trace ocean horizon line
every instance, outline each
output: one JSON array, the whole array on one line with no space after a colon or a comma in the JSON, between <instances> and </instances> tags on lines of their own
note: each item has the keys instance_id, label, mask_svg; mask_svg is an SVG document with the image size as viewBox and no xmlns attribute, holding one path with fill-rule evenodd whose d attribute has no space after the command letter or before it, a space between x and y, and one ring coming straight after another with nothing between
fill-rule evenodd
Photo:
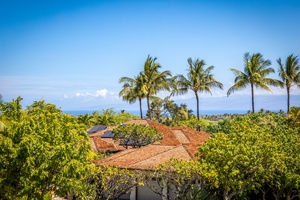
<instances>
[{"instance_id":1,"label":"ocean horizon line","mask_svg":"<svg viewBox=\"0 0 300 200\"><path fill-rule=\"evenodd\" d=\"M200 114L201 116L206 115L216 115L233 114L246 114L251 110L200 110ZM63 110L64 113L72 115L77 116L85 114L91 114L94 112L98 112L102 113L102 111L98 110L89 110L91 109L82 110L84 109L80 110L81 109L75 110L77 109L71 110L71 109L69 110ZM124 111L134 115L140 115L140 111L138 110L124 110ZM114 112L119 113L123 110L114 110ZM269 110L272 112L278 112L281 110ZM143 111L143 115L145 115L147 111ZM196 114L196 111L193 111L193 114ZM261 110L259 109L260 110L255 110L257 111Z\"/></svg>"}]
</instances>

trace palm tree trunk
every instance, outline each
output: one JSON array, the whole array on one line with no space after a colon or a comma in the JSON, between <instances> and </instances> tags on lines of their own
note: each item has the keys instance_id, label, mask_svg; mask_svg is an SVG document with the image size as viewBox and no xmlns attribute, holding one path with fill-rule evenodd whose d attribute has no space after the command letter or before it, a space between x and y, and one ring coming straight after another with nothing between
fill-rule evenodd
<instances>
[{"instance_id":1,"label":"palm tree trunk","mask_svg":"<svg viewBox=\"0 0 300 200\"><path fill-rule=\"evenodd\" d=\"M197 118L199 121L199 101L198 94L196 91L195 93L197 106Z\"/></svg>"},{"instance_id":2,"label":"palm tree trunk","mask_svg":"<svg viewBox=\"0 0 300 200\"><path fill-rule=\"evenodd\" d=\"M139 100L140 114L140 118L142 119L143 118L142 109L142 102L140 97L139 96Z\"/></svg>"},{"instance_id":3,"label":"palm tree trunk","mask_svg":"<svg viewBox=\"0 0 300 200\"><path fill-rule=\"evenodd\" d=\"M252 113L254 113L254 87L252 82L251 84L251 88L252 102Z\"/></svg>"},{"instance_id":4,"label":"palm tree trunk","mask_svg":"<svg viewBox=\"0 0 300 200\"><path fill-rule=\"evenodd\" d=\"M147 97L147 104L150 121L152 118L150 106L150 98L148 94Z\"/></svg>"},{"instance_id":5,"label":"palm tree trunk","mask_svg":"<svg viewBox=\"0 0 300 200\"><path fill-rule=\"evenodd\" d=\"M290 89L291 88L287 87L287 113L289 113L290 107Z\"/></svg>"}]
</instances>

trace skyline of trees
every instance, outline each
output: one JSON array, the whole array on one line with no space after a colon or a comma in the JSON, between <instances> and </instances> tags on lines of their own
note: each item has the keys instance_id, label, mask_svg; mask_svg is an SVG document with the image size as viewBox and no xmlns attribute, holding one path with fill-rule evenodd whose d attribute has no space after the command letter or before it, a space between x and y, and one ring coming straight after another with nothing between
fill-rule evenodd
<instances>
[{"instance_id":1,"label":"skyline of trees","mask_svg":"<svg viewBox=\"0 0 300 200\"><path fill-rule=\"evenodd\" d=\"M154 95L163 90L169 91L170 93L169 97L176 95L184 95L190 90L195 93L196 102L197 120L200 116L199 99L198 92L206 92L212 94L211 89L216 87L223 90L223 84L215 79L214 75L211 73L215 66L211 65L205 69L204 67L206 64L204 60L197 58L194 60L188 57L188 70L187 77L181 74L173 76L169 70L161 72L157 71L162 67L155 61L158 59L148 55L142 72L141 70L138 75L133 78L125 77L121 77L119 82L124 84L119 96L125 101L132 103L139 99L140 111L140 116L142 119L142 99L147 98L147 116L152 119L151 105L150 101L156 98ZM272 92L269 86L274 86L284 88L287 90L287 109L289 112L290 94L290 88L295 85L300 87L300 67L298 63L298 56L293 56L293 54L288 57L284 66L282 65L280 57L277 61L280 67L279 68L278 75L283 81L277 79L266 77L270 74L275 72L274 68L270 67L271 61L267 59L264 59L262 53L253 53L251 56L249 52L245 53L243 58L244 62L244 67L243 71L235 68L229 68L236 76L233 85L227 90L227 97L234 92L246 88L249 84L251 91L252 112L255 112L254 95L254 87L263 89Z\"/></svg>"},{"instance_id":2,"label":"skyline of trees","mask_svg":"<svg viewBox=\"0 0 300 200\"><path fill-rule=\"evenodd\" d=\"M206 64L204 60L201 60L197 59L193 61L191 58L188 58L188 66L189 66L188 70L187 77L181 74L177 76L177 84L179 87L176 92L177 94L182 95L187 94L188 90L192 90L194 93L196 98L197 116L198 121L200 117L199 110L199 99L198 92L206 92L211 94L212 96L211 88L216 87L220 89L223 89L223 84L219 82L216 80L211 72L214 68L214 66L210 66L205 69L204 67Z\"/></svg>"},{"instance_id":3,"label":"skyline of trees","mask_svg":"<svg viewBox=\"0 0 300 200\"><path fill-rule=\"evenodd\" d=\"M289 112L290 108L290 90L294 83L296 85L300 88L300 69L299 60L298 56L295 56L292 54L287 57L285 63L283 64L280 57L277 61L278 65L279 63L279 68L278 72L279 76L282 80L283 81L287 91L287 112Z\"/></svg>"},{"instance_id":4,"label":"skyline of trees","mask_svg":"<svg viewBox=\"0 0 300 200\"><path fill-rule=\"evenodd\" d=\"M91 161L104 155L96 155L92 152L85 126L86 116L76 117L66 114L54 105L41 101L36 101L25 109L20 105L23 98L19 97L11 102L1 103L0 119L4 121L7 127L0 131L0 179L0 199L50 199L53 193L61 197L72 194L79 199L92 199L103 198L114 199L126 193L131 187L147 185L149 180L157 180L158 187L150 189L161 195L165 184L173 184L171 191L176 195L175 199L201 199L210 198L227 200L253 196L264 199L292 199L300 196L299 179L300 181L299 166L300 160L299 125L300 107L292 107L288 116L283 113L274 113L265 111L227 118L225 123L212 123L210 128L211 138L201 145L194 161L170 160L149 173L118 168L117 166L96 166ZM115 115L112 110L106 110L101 117L96 112L94 119L101 123L110 123ZM128 133L144 132L142 138L156 136L155 131L129 131ZM172 112L177 110L171 102L166 102L168 109ZM133 125L126 128L146 128L140 125ZM175 108L169 109L170 105ZM120 132L124 133L123 128Z\"/></svg>"},{"instance_id":5,"label":"skyline of trees","mask_svg":"<svg viewBox=\"0 0 300 200\"><path fill-rule=\"evenodd\" d=\"M252 112L254 112L254 87L263 89L267 90L272 93L271 89L267 86L269 85L282 87L283 83L278 80L265 77L271 73L275 73L275 71L272 67L267 67L271 65L271 61L267 59L267 60L264 59L262 54L258 53L252 54L251 56L248 52L244 54L244 70L242 71L239 70L234 68L230 68L230 72L231 70L235 75L234 85L229 88L227 94L228 97L229 95L237 90L244 89L248 85L250 85L251 90L252 104Z\"/></svg>"}]
</instances>

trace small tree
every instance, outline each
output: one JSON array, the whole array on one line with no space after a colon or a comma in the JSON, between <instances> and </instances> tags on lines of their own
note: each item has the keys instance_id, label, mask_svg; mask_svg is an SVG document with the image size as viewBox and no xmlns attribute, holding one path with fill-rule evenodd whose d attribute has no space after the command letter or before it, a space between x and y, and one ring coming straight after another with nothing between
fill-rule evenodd
<instances>
[{"instance_id":1,"label":"small tree","mask_svg":"<svg viewBox=\"0 0 300 200\"><path fill-rule=\"evenodd\" d=\"M257 114L252 121L248 117L235 119L231 123L230 134L218 133L216 134L204 144L199 147L199 160L202 167L202 174L210 183L211 181L213 187L222 189L222 195L224 200L230 200L235 196L250 191L257 191L267 182L277 175L276 173L285 169L284 160L284 155L281 151L281 146L273 137L272 132L276 127L276 123L267 118L260 124L253 123L253 121L257 119Z\"/></svg>"},{"instance_id":2,"label":"small tree","mask_svg":"<svg viewBox=\"0 0 300 200\"><path fill-rule=\"evenodd\" d=\"M105 199L110 200L117 199L121 196L127 193L131 189L139 185L143 185L145 180L145 176L142 172L125 169L123 169L112 166L102 165L104 166L99 166L96 173L90 180L90 184L93 185L93 186L96 191L96 198L94 199Z\"/></svg>"},{"instance_id":3,"label":"small tree","mask_svg":"<svg viewBox=\"0 0 300 200\"><path fill-rule=\"evenodd\" d=\"M249 84L251 88L252 112L254 112L254 86L258 88L261 88L267 90L271 92L271 90L268 86L268 85L277 86L283 87L283 83L281 81L274 79L265 77L271 73L274 73L274 69L270 67L267 67L271 65L271 61L270 60L266 60L264 59L262 54L258 53L250 55L249 53L245 53L244 56L244 70L242 71L233 68L229 68L235 75L234 85L229 88L227 92L227 96L230 96L229 95L237 90L244 89Z\"/></svg>"},{"instance_id":4,"label":"small tree","mask_svg":"<svg viewBox=\"0 0 300 200\"><path fill-rule=\"evenodd\" d=\"M285 64L282 64L281 59L280 57L277 61L279 65L279 69L278 72L280 77L284 83L285 88L286 86L287 96L287 113L289 112L290 106L290 91L291 87L295 84L296 86L300 87L300 67L299 60L298 56L293 56L293 54L292 54L287 57Z\"/></svg>"},{"instance_id":5,"label":"small tree","mask_svg":"<svg viewBox=\"0 0 300 200\"><path fill-rule=\"evenodd\" d=\"M192 160L188 161L172 159L165 163L161 165L150 175L152 179L156 181L157 184L151 184L151 182L146 182L149 188L154 192L160 195L166 199L173 199L171 195L174 195L174 199L214 199L210 193L206 189L208 185L204 182L201 176L201 167L198 161L194 161Z\"/></svg>"},{"instance_id":6,"label":"small tree","mask_svg":"<svg viewBox=\"0 0 300 200\"><path fill-rule=\"evenodd\" d=\"M190 90L194 92L196 98L197 112L197 119L199 120L200 116L199 111L199 97L198 92L206 92L212 94L211 89L215 87L217 87L221 89L223 89L223 84L219 82L216 80L211 72L214 68L214 66L210 66L206 68L203 67L206 65L204 60L201 60L197 59L193 61L191 58L188 58L188 67L189 65L187 77L180 75L177 76L177 83L178 87L174 90L174 94L182 95L187 93L189 89Z\"/></svg>"},{"instance_id":7,"label":"small tree","mask_svg":"<svg viewBox=\"0 0 300 200\"><path fill-rule=\"evenodd\" d=\"M35 102L24 111L22 109L21 103L21 98L4 104L2 108L2 115L6 116L11 122L4 131L0 133L0 155L1 160L0 171L0 199L16 199L20 198L31 199L44 199L53 193L62 197L72 192L77 196L86 195L86 178L91 172L94 166L89 161L94 158L91 148L85 128L77 123L77 118L66 114L62 114L61 110L57 109L55 105L46 103L42 101Z\"/></svg>"},{"instance_id":8,"label":"small tree","mask_svg":"<svg viewBox=\"0 0 300 200\"><path fill-rule=\"evenodd\" d=\"M167 70L162 72L158 71L161 67L156 61L157 58L152 58L149 54L144 64L144 68L140 75L143 83L142 88L143 94L145 94L147 100L147 104L148 110L150 110L150 98L157 93L162 90L170 90L170 81L171 81L170 77L172 76L171 72ZM151 111L150 113L149 111L149 117L151 121L152 118Z\"/></svg>"},{"instance_id":9,"label":"small tree","mask_svg":"<svg viewBox=\"0 0 300 200\"><path fill-rule=\"evenodd\" d=\"M119 140L122 145L126 148L128 148L128 146L132 146L134 148L140 148L140 147L154 142L162 139L162 135L158 133L156 129L151 127L147 126L133 124L129 124L127 125L123 125L116 127L118 128L113 129L114 136L114 140Z\"/></svg>"}]
</instances>

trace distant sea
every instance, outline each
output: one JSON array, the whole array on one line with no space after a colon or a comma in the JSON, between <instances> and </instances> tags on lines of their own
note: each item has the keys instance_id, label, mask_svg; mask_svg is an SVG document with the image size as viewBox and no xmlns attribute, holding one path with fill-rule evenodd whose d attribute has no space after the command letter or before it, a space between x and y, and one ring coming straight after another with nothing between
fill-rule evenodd
<instances>
[{"instance_id":1,"label":"distant sea","mask_svg":"<svg viewBox=\"0 0 300 200\"><path fill-rule=\"evenodd\" d=\"M249 111L247 110L200 110L200 115L214 115L231 114L245 114ZM91 114L97 110L64 110L63 112L67 114L73 115L76 116L83 114ZM130 113L134 115L138 115L139 117L139 110L126 110L124 111ZM143 111L144 116L146 112L147 111ZM114 112L118 113L121 111L116 111ZM194 111L193 114L196 114L196 111ZM102 113L99 111L98 111L98 112Z\"/></svg>"}]
</instances>

